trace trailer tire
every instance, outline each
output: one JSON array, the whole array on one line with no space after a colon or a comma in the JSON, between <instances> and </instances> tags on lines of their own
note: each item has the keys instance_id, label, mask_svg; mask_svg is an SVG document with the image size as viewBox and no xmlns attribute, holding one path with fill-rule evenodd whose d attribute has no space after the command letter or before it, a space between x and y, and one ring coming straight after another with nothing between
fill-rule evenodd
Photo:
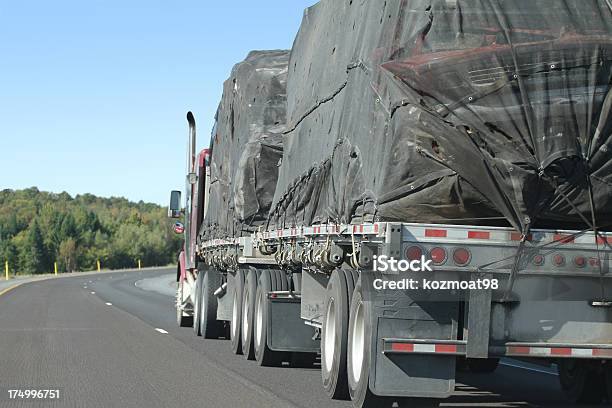
<instances>
[{"instance_id":1,"label":"trailer tire","mask_svg":"<svg viewBox=\"0 0 612 408\"><path fill-rule=\"evenodd\" d=\"M193 318L193 322L192 327L197 337L202 335L200 324L201 326L201 319L200 319L202 300L202 279L206 271L206 270L198 265L198 275L196 281L195 294L194 305Z\"/></svg>"},{"instance_id":2,"label":"trailer tire","mask_svg":"<svg viewBox=\"0 0 612 408\"><path fill-rule=\"evenodd\" d=\"M369 310L361 292L361 283L359 282L356 286L351 302L347 354L347 372L349 393L354 406L360 408L390 406L387 400L373 395L369 388L370 350L371 346L369 320Z\"/></svg>"},{"instance_id":3,"label":"trailer tire","mask_svg":"<svg viewBox=\"0 0 612 408\"><path fill-rule=\"evenodd\" d=\"M346 360L350 301L353 287L352 273L338 268L333 271L327 285L321 336L321 368L323 387L330 397L336 399L348 399L348 390Z\"/></svg>"},{"instance_id":4,"label":"trailer tire","mask_svg":"<svg viewBox=\"0 0 612 408\"><path fill-rule=\"evenodd\" d=\"M370 322L371 302L365 302L360 281L355 287L351 302L347 354L347 372L349 393L354 407L361 408L393 407L395 402L401 407L438 407L439 403L437 400L422 398L378 396L371 392L369 385L369 378L372 356L371 348L372 328Z\"/></svg>"},{"instance_id":5,"label":"trailer tire","mask_svg":"<svg viewBox=\"0 0 612 408\"><path fill-rule=\"evenodd\" d=\"M568 359L558 360L559 380L562 388L566 395L569 402L579 404L597 404L601 402L604 396L605 390L604 380L600 374L598 366L599 362L595 361Z\"/></svg>"},{"instance_id":6,"label":"trailer tire","mask_svg":"<svg viewBox=\"0 0 612 408\"><path fill-rule=\"evenodd\" d=\"M255 302L257 287L257 272L252 267L246 274L242 300L241 329L241 333L242 349L243 353L248 360L254 360L255 358L253 322L254 324Z\"/></svg>"},{"instance_id":7,"label":"trailer tire","mask_svg":"<svg viewBox=\"0 0 612 408\"><path fill-rule=\"evenodd\" d=\"M207 339L218 339L223 331L223 322L217 320L217 300L214 294L215 290L221 286L221 274L216 270L211 268L206 270L202 278L200 286L200 303L199 318L200 322L199 327L202 336Z\"/></svg>"},{"instance_id":8,"label":"trailer tire","mask_svg":"<svg viewBox=\"0 0 612 408\"><path fill-rule=\"evenodd\" d=\"M260 366L269 366L273 367L281 365L284 357L285 353L281 352L277 352L270 350L267 343L268 339L268 332L269 304L267 300L267 296L268 292L278 290L277 271L273 270L263 270L260 275L256 291L256 297L255 316L253 320L254 326L254 336L255 358Z\"/></svg>"},{"instance_id":9,"label":"trailer tire","mask_svg":"<svg viewBox=\"0 0 612 408\"><path fill-rule=\"evenodd\" d=\"M179 327L193 327L193 316L185 315L183 311L180 307L182 303L183 299L184 283L183 281L179 281L177 289L176 304L176 317L177 323Z\"/></svg>"},{"instance_id":10,"label":"trailer tire","mask_svg":"<svg viewBox=\"0 0 612 408\"><path fill-rule=\"evenodd\" d=\"M241 326L242 318L242 302L244 283L244 273L242 269L237 269L234 280L234 289L232 307L232 319L230 322L230 336L232 349L235 354L242 354Z\"/></svg>"}]
</instances>

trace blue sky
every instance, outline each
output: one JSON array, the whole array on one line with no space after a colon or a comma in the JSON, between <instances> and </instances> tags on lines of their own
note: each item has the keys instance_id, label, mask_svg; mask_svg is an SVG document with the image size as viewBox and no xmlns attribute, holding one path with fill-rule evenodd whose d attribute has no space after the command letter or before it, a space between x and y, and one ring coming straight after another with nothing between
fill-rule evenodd
<instances>
[{"instance_id":1,"label":"blue sky","mask_svg":"<svg viewBox=\"0 0 612 408\"><path fill-rule=\"evenodd\" d=\"M17 189L36 186L41 190L74 194L89 193L104 196L119 196L166 205L170 189L183 187L185 170L186 110L192 110L199 122L199 148L207 145L213 117L221 95L222 85L234 63L242 60L251 49L290 48L305 9L317 0L219 1L185 0L174 2L155 0L35 0L0 0L0 189L8 188Z\"/></svg>"}]
</instances>

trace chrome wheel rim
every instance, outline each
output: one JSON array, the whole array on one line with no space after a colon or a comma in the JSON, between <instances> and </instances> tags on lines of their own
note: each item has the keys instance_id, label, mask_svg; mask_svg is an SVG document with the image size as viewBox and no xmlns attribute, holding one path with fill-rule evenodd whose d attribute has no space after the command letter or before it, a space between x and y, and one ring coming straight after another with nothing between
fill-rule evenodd
<instances>
[{"instance_id":1,"label":"chrome wheel rim","mask_svg":"<svg viewBox=\"0 0 612 408\"><path fill-rule=\"evenodd\" d=\"M356 384L360 380L365 354L365 320L363 304L361 301L357 307L351 329L351 346L349 353L351 364L351 373Z\"/></svg>"},{"instance_id":2,"label":"chrome wheel rim","mask_svg":"<svg viewBox=\"0 0 612 408\"><path fill-rule=\"evenodd\" d=\"M246 337L249 329L249 319L248 312L249 298L249 294L248 289L245 293L243 300L242 319L242 339L246 341Z\"/></svg>"},{"instance_id":3,"label":"chrome wheel rim","mask_svg":"<svg viewBox=\"0 0 612 408\"><path fill-rule=\"evenodd\" d=\"M335 302L333 298L331 298L328 305L325 323L325 336L324 340L325 352L324 365L327 372L331 372L332 370L334 359L336 336L336 326L335 322L336 314L336 309Z\"/></svg>"},{"instance_id":4,"label":"chrome wheel rim","mask_svg":"<svg viewBox=\"0 0 612 408\"><path fill-rule=\"evenodd\" d=\"M263 297L261 293L260 293L257 299L256 312L256 346L259 348L262 342L263 332Z\"/></svg>"},{"instance_id":5,"label":"chrome wheel rim","mask_svg":"<svg viewBox=\"0 0 612 408\"><path fill-rule=\"evenodd\" d=\"M237 326L239 322L238 321L238 308L237 299L238 301L237 293L234 293L232 311L231 332L232 338L236 338Z\"/></svg>"}]
</instances>

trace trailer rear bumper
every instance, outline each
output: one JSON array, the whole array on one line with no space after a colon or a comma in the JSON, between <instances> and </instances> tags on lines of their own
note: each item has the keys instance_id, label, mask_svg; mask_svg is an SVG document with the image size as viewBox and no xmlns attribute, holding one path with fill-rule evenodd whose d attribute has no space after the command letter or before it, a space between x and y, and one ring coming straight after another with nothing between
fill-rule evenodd
<instances>
[{"instance_id":1,"label":"trailer rear bumper","mask_svg":"<svg viewBox=\"0 0 612 408\"><path fill-rule=\"evenodd\" d=\"M501 346L489 346L489 357L520 357L543 358L553 358L608 359L612 359L612 344L587 345L540 343L525 343L511 342ZM447 355L466 356L467 341L395 339L386 337L383 341L383 354L387 355L402 354L428 354Z\"/></svg>"}]
</instances>

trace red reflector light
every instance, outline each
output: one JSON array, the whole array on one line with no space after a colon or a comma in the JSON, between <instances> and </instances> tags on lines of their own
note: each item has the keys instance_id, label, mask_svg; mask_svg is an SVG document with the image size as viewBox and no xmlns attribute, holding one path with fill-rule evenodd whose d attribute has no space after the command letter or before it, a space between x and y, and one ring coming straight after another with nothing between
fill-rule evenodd
<instances>
[{"instance_id":1,"label":"red reflector light","mask_svg":"<svg viewBox=\"0 0 612 408\"><path fill-rule=\"evenodd\" d=\"M485 231L469 231L468 234L468 238L471 239L481 239L486 240L490 239L490 233Z\"/></svg>"},{"instance_id":2,"label":"red reflector light","mask_svg":"<svg viewBox=\"0 0 612 408\"><path fill-rule=\"evenodd\" d=\"M425 232L425 236L428 237L447 237L447 232L446 230L430 229L426 229Z\"/></svg>"},{"instance_id":3,"label":"red reflector light","mask_svg":"<svg viewBox=\"0 0 612 408\"><path fill-rule=\"evenodd\" d=\"M447 254L445 249L438 247L434 247L430 252L430 257L434 264L440 265L446 262L447 258Z\"/></svg>"},{"instance_id":4,"label":"red reflector light","mask_svg":"<svg viewBox=\"0 0 612 408\"><path fill-rule=\"evenodd\" d=\"M539 254L534 256L532 261L534 265L539 266L543 265L545 259L543 255L539 255Z\"/></svg>"},{"instance_id":5,"label":"red reflector light","mask_svg":"<svg viewBox=\"0 0 612 408\"><path fill-rule=\"evenodd\" d=\"M574 264L578 267L584 267L586 264L586 258L583 256L576 256L574 259Z\"/></svg>"},{"instance_id":6,"label":"red reflector light","mask_svg":"<svg viewBox=\"0 0 612 408\"><path fill-rule=\"evenodd\" d=\"M406 255L407 260L420 260L423 254L423 252L421 248L417 246L412 246L407 248L405 253Z\"/></svg>"},{"instance_id":7,"label":"red reflector light","mask_svg":"<svg viewBox=\"0 0 612 408\"><path fill-rule=\"evenodd\" d=\"M468 264L469 263L471 258L471 254L467 249L463 248L456 248L453 253L453 259L456 265L460 266L464 266Z\"/></svg>"},{"instance_id":8,"label":"red reflector light","mask_svg":"<svg viewBox=\"0 0 612 408\"><path fill-rule=\"evenodd\" d=\"M555 266L561 266L565 265L565 258L564 256L560 254L556 254L553 258L553 262Z\"/></svg>"},{"instance_id":9,"label":"red reflector light","mask_svg":"<svg viewBox=\"0 0 612 408\"><path fill-rule=\"evenodd\" d=\"M612 237L606 236L607 237L602 237L598 236L596 240L597 244L612 244Z\"/></svg>"},{"instance_id":10,"label":"red reflector light","mask_svg":"<svg viewBox=\"0 0 612 408\"><path fill-rule=\"evenodd\" d=\"M555 234L554 237L554 241L562 244L571 243L575 242L574 241L574 236L570 235L560 234Z\"/></svg>"}]
</instances>

